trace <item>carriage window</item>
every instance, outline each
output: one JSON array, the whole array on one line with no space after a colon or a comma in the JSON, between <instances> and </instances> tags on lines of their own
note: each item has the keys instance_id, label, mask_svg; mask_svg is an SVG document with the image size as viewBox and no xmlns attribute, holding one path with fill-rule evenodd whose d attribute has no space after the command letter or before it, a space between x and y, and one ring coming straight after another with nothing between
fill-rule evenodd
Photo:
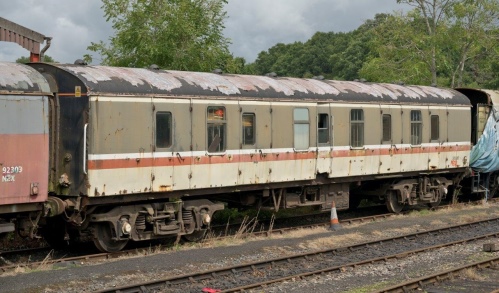
<instances>
[{"instance_id":1,"label":"carriage window","mask_svg":"<svg viewBox=\"0 0 499 293\"><path fill-rule=\"evenodd\" d=\"M172 144L172 114L169 112L156 112L156 147L161 148L169 148Z\"/></svg>"},{"instance_id":2,"label":"carriage window","mask_svg":"<svg viewBox=\"0 0 499 293\"><path fill-rule=\"evenodd\" d=\"M255 143L255 114L253 113L243 113L242 116L242 144L245 145L254 145Z\"/></svg>"},{"instance_id":3,"label":"carriage window","mask_svg":"<svg viewBox=\"0 0 499 293\"><path fill-rule=\"evenodd\" d=\"M304 108L296 108L293 113L294 121L294 149L308 149L309 145L309 114L308 109Z\"/></svg>"},{"instance_id":4,"label":"carriage window","mask_svg":"<svg viewBox=\"0 0 499 293\"><path fill-rule=\"evenodd\" d=\"M432 141L436 141L439 140L439 116L437 115L431 115L431 139Z\"/></svg>"},{"instance_id":5,"label":"carriage window","mask_svg":"<svg viewBox=\"0 0 499 293\"><path fill-rule=\"evenodd\" d=\"M391 142L391 130L392 132L391 123L391 115L387 114L383 114L382 117L382 141L385 142Z\"/></svg>"},{"instance_id":6,"label":"carriage window","mask_svg":"<svg viewBox=\"0 0 499 293\"><path fill-rule=\"evenodd\" d=\"M226 141L225 137L226 133L226 113L224 107L214 106L209 106L207 109L207 140L208 152L224 152L226 148Z\"/></svg>"},{"instance_id":7,"label":"carriage window","mask_svg":"<svg viewBox=\"0 0 499 293\"><path fill-rule=\"evenodd\" d=\"M318 117L318 123L317 127L318 131L318 144L328 144L329 142L329 115L327 114L319 114Z\"/></svg>"},{"instance_id":8,"label":"carriage window","mask_svg":"<svg viewBox=\"0 0 499 293\"><path fill-rule=\"evenodd\" d=\"M417 110L412 110L411 113L411 144L414 145L420 145L422 142L422 120L421 111Z\"/></svg>"},{"instance_id":9,"label":"carriage window","mask_svg":"<svg viewBox=\"0 0 499 293\"><path fill-rule=\"evenodd\" d=\"M364 119L363 110L361 109L352 109L350 115L350 128L351 132L350 135L350 142L352 147L362 147L364 144Z\"/></svg>"}]
</instances>

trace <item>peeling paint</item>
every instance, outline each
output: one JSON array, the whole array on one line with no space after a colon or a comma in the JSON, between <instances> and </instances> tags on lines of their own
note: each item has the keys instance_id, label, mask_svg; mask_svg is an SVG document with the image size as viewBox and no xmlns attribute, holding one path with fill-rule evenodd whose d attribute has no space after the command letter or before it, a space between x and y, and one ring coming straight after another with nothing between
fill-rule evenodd
<instances>
[{"instance_id":1,"label":"peeling paint","mask_svg":"<svg viewBox=\"0 0 499 293\"><path fill-rule=\"evenodd\" d=\"M0 72L2 73L0 76L0 90L19 91L41 92L46 93L51 93L50 88L47 82L40 73L33 68L23 64L17 63L4 62L0 62Z\"/></svg>"},{"instance_id":2,"label":"peeling paint","mask_svg":"<svg viewBox=\"0 0 499 293\"><path fill-rule=\"evenodd\" d=\"M68 64L64 65L56 64L55 66L79 77L87 87L88 93L93 94L113 93L117 94L144 95L150 94L159 95L222 97L257 99L278 99L324 101L334 102L338 101L371 102L393 102L439 104L452 104L469 105L468 99L462 94L453 90L427 86L406 86L394 84L375 84L363 82L305 79L282 77L255 76L211 73L156 70L129 68L122 68L103 66L84 66Z\"/></svg>"}]
</instances>

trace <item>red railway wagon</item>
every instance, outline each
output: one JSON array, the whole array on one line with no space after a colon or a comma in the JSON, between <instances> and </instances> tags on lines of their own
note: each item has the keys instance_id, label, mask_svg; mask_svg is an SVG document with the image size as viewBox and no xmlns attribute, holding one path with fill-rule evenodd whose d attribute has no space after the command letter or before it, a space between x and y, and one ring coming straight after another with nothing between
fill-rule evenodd
<instances>
[{"instance_id":1,"label":"red railway wagon","mask_svg":"<svg viewBox=\"0 0 499 293\"><path fill-rule=\"evenodd\" d=\"M0 62L0 107L2 115L0 115L0 167L2 171L2 178L0 182L0 234L15 230L15 218L24 219L41 215L44 203L48 196L49 158L49 122L49 109L52 95L48 82L38 71L26 65L14 63ZM21 233L25 232L27 236L36 232L31 229L23 229L23 220L17 223ZM31 226L26 223L27 227Z\"/></svg>"}]
</instances>

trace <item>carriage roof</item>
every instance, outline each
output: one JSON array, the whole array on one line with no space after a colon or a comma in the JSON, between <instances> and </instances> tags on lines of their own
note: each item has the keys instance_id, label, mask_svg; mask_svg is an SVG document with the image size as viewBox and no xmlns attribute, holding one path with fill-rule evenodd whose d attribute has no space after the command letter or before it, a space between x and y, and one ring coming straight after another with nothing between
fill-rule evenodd
<instances>
[{"instance_id":1,"label":"carriage roof","mask_svg":"<svg viewBox=\"0 0 499 293\"><path fill-rule=\"evenodd\" d=\"M63 64L55 64L54 66L66 73L78 78L86 88L87 95L152 96L184 96L202 98L212 98L231 99L305 101L324 102L352 102L422 104L440 104L469 105L469 101L466 96L454 90L428 86L411 86L383 83L370 83L354 81L343 81L282 77L226 74L133 68Z\"/></svg>"}]
</instances>

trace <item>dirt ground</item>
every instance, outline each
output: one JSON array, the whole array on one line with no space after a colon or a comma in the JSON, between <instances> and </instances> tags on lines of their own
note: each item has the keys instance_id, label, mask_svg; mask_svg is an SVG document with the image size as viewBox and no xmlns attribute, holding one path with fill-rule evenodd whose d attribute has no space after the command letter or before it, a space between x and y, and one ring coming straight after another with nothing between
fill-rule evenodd
<instances>
[{"instance_id":1,"label":"dirt ground","mask_svg":"<svg viewBox=\"0 0 499 293\"><path fill-rule=\"evenodd\" d=\"M0 292L90 292L131 283L163 278L170 276L213 269L225 266L294 254L343 246L452 225L465 223L499 216L499 204L486 204L478 206L442 210L434 212L428 211L420 211L363 224L343 225L339 231L332 232L322 228L302 230L270 238L257 238L249 240L217 240L171 248L165 251L151 246L152 255L145 256L138 253L136 257L131 257L91 264L68 263L60 264L55 267L44 267L29 271L18 270L14 273L5 273L0 276ZM331 273L301 281L281 283L255 292L369 292L384 287L400 279L414 278L445 267L452 267L463 262L485 257L481 249L484 243L478 242L470 244L443 248L436 252L431 252L381 264L363 266L340 274Z\"/></svg>"}]
</instances>

